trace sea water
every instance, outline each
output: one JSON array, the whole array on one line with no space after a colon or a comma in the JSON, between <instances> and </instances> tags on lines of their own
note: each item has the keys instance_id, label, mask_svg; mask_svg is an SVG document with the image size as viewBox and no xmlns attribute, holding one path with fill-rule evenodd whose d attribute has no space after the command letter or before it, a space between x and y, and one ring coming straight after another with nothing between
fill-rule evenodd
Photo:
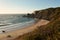
<instances>
[{"instance_id":1,"label":"sea water","mask_svg":"<svg viewBox=\"0 0 60 40\"><path fill-rule=\"evenodd\" d=\"M22 16L26 14L0 14L0 33L4 33L2 31L8 32L11 31L24 28L33 24L35 21L33 18L24 17Z\"/></svg>"}]
</instances>

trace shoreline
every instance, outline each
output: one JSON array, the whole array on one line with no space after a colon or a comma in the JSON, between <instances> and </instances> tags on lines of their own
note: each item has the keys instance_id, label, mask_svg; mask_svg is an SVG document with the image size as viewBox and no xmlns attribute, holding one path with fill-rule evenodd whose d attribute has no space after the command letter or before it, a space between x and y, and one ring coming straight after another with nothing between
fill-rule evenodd
<instances>
[{"instance_id":1,"label":"shoreline","mask_svg":"<svg viewBox=\"0 0 60 40\"><path fill-rule=\"evenodd\" d=\"M24 28L28 26L33 25L35 22L35 20L34 20L27 22L23 23L19 23L6 26L4 26L0 27L0 34L4 33L1 31L9 32L13 31Z\"/></svg>"},{"instance_id":2,"label":"shoreline","mask_svg":"<svg viewBox=\"0 0 60 40\"><path fill-rule=\"evenodd\" d=\"M45 25L50 22L46 20L41 19L43 20L37 21L39 22L32 24L34 25L31 25L28 27L21 29L20 29L13 31L2 34L0 34L0 40L5 40L14 39L18 37L19 36L32 31L37 28L37 26ZM9 35L13 36L10 38L6 37Z\"/></svg>"}]
</instances>

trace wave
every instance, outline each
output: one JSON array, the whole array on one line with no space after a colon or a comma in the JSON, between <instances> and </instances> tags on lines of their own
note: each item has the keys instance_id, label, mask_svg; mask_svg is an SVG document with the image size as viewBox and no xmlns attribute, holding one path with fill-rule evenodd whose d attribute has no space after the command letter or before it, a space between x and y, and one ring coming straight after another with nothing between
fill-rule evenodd
<instances>
[{"instance_id":1,"label":"wave","mask_svg":"<svg viewBox=\"0 0 60 40\"><path fill-rule=\"evenodd\" d=\"M28 26L32 25L35 21L33 20L31 21L19 23L14 24L5 26L0 27L0 32L1 34L3 30L4 31L8 32L14 30L21 29ZM7 24L9 24L8 22ZM5 25L4 23L3 25Z\"/></svg>"}]
</instances>

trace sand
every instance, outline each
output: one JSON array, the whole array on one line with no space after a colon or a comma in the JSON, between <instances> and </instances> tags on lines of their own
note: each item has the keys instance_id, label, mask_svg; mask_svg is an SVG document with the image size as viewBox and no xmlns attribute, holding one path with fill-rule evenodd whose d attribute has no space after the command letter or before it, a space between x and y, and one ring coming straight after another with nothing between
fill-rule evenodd
<instances>
[{"instance_id":1,"label":"sand","mask_svg":"<svg viewBox=\"0 0 60 40\"><path fill-rule=\"evenodd\" d=\"M24 34L32 31L37 28L37 26L47 25L45 24L49 23L49 21L41 19L41 20L34 24L28 27L21 29L16 30L9 32L1 34L0 35L0 40L12 40L17 37ZM8 35L11 35L11 37L8 37Z\"/></svg>"}]
</instances>

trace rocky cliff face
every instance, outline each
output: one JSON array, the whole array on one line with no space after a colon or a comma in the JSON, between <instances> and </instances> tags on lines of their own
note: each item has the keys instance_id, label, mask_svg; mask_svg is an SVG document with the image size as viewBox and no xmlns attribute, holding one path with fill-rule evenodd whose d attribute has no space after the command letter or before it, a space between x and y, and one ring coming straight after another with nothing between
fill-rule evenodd
<instances>
[{"instance_id":1,"label":"rocky cliff face","mask_svg":"<svg viewBox=\"0 0 60 40\"><path fill-rule=\"evenodd\" d=\"M55 16L57 15L55 14L59 15L60 13L60 7L56 7L58 8L51 8L40 10L35 11L33 12L35 13L26 15L29 17L42 19L50 20Z\"/></svg>"}]
</instances>

